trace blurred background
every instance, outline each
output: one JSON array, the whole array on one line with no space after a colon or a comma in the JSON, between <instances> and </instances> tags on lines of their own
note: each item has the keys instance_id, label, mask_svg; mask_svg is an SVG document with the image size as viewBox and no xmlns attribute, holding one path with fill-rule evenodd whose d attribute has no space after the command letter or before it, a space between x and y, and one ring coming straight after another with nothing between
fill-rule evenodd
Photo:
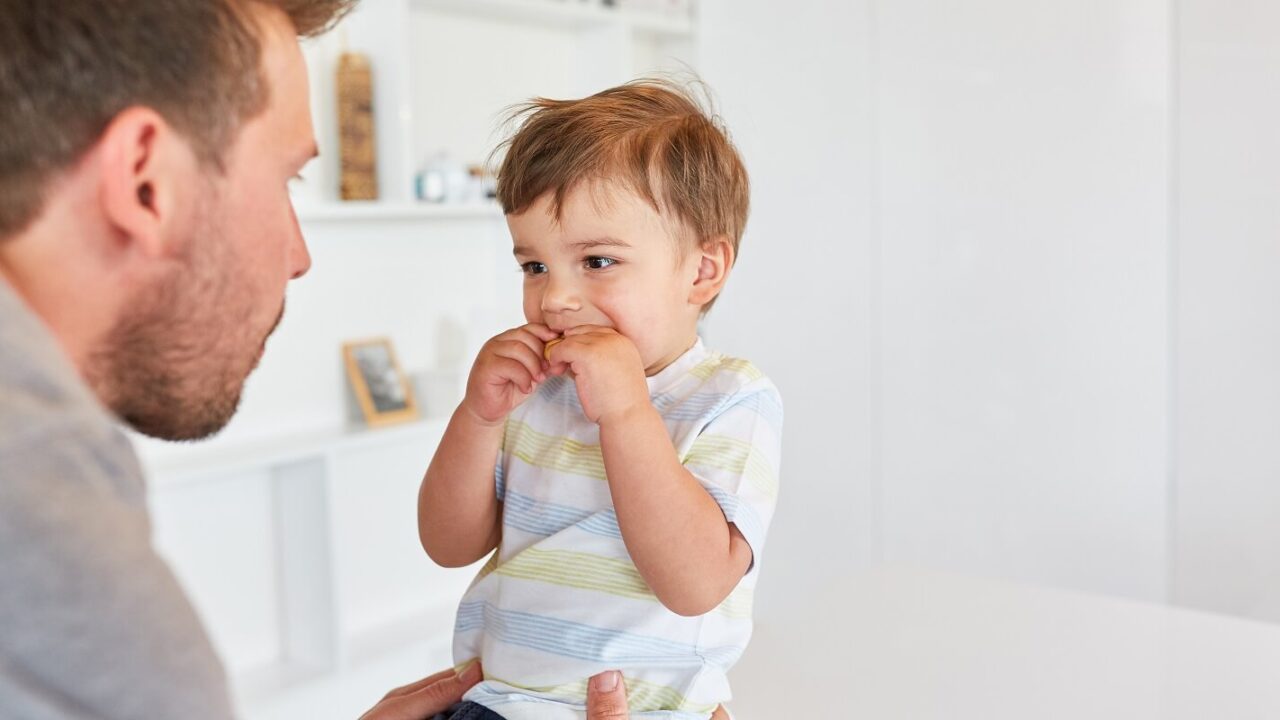
<instances>
[{"instance_id":1,"label":"blurred background","mask_svg":"<svg viewBox=\"0 0 1280 720\"><path fill-rule=\"evenodd\" d=\"M734 276L703 330L708 345L755 361L781 388L787 412L780 506L765 555L756 621L784 628L831 576L881 564L911 566L1280 622L1280 133L1280 6L1269 0L649 0L367 0L336 32L306 46L321 155L295 190L298 214L314 258L312 273L291 288L288 311L231 427L209 444L176 446L139 441L152 478L157 542L194 598L229 669L246 718L355 717L390 687L448 665L453 608L475 571L435 569L417 544L415 491L478 346L492 334L521 322L518 275L502 215L464 175L501 140L501 110L530 96L577 97L656 71L696 72L709 86L753 177L753 211ZM373 71L379 200L339 202L335 70L342 51L367 54ZM343 342L387 337L418 393L420 420L365 430L354 414L340 350Z\"/></svg>"}]
</instances>

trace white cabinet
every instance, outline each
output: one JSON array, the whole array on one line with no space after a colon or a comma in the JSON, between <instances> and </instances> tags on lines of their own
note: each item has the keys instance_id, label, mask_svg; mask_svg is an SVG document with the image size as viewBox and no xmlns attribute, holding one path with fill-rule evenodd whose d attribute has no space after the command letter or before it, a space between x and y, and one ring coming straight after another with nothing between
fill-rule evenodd
<instances>
[{"instance_id":1,"label":"white cabinet","mask_svg":"<svg viewBox=\"0 0 1280 720\"><path fill-rule=\"evenodd\" d=\"M446 663L454 607L477 569L447 570L434 565L419 546L416 524L417 484L443 432L444 421L432 419L385 429L318 432L251 443L214 441L204 446L163 446L144 442L142 454L150 479L156 543L196 605L231 676L239 700L248 714L280 693L320 686L384 655L412 648L434 650L435 663Z\"/></svg>"}]
</instances>

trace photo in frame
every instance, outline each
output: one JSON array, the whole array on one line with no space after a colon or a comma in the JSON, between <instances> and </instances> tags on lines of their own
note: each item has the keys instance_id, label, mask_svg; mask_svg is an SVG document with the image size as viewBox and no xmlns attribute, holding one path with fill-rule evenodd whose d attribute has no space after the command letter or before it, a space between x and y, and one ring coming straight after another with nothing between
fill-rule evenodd
<instances>
[{"instance_id":1,"label":"photo in frame","mask_svg":"<svg viewBox=\"0 0 1280 720\"><path fill-rule=\"evenodd\" d=\"M412 389L396 358L391 342L386 337L367 340L343 343L343 356L349 382L366 423L370 428L403 422L419 418L419 413Z\"/></svg>"}]
</instances>

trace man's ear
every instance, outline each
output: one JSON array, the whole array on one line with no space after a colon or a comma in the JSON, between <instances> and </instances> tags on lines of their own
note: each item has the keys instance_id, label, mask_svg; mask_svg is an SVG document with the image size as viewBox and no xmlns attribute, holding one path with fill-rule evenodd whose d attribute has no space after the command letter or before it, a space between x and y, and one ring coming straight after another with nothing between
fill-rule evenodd
<instances>
[{"instance_id":1,"label":"man's ear","mask_svg":"<svg viewBox=\"0 0 1280 720\"><path fill-rule=\"evenodd\" d=\"M121 112L109 124L99 140L101 169L99 197L104 216L121 240L149 257L164 254L166 238L173 237L169 227L179 220L176 213L182 201L178 194L192 191L191 184L196 176L197 162L189 144L153 109L134 106Z\"/></svg>"},{"instance_id":2,"label":"man's ear","mask_svg":"<svg viewBox=\"0 0 1280 720\"><path fill-rule=\"evenodd\" d=\"M723 288L735 259L733 245L726 236L717 236L704 241L694 259L698 264L689 299L690 304L704 306L715 298Z\"/></svg>"}]
</instances>

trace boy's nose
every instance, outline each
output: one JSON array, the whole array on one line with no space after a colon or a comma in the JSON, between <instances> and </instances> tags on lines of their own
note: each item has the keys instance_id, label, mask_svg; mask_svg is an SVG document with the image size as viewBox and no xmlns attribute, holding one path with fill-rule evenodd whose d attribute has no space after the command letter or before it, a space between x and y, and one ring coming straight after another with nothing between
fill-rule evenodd
<instances>
[{"instance_id":1,"label":"boy's nose","mask_svg":"<svg viewBox=\"0 0 1280 720\"><path fill-rule=\"evenodd\" d=\"M547 284L541 300L541 308L544 313L555 314L579 310L581 306L578 294L572 283L552 279Z\"/></svg>"}]
</instances>

